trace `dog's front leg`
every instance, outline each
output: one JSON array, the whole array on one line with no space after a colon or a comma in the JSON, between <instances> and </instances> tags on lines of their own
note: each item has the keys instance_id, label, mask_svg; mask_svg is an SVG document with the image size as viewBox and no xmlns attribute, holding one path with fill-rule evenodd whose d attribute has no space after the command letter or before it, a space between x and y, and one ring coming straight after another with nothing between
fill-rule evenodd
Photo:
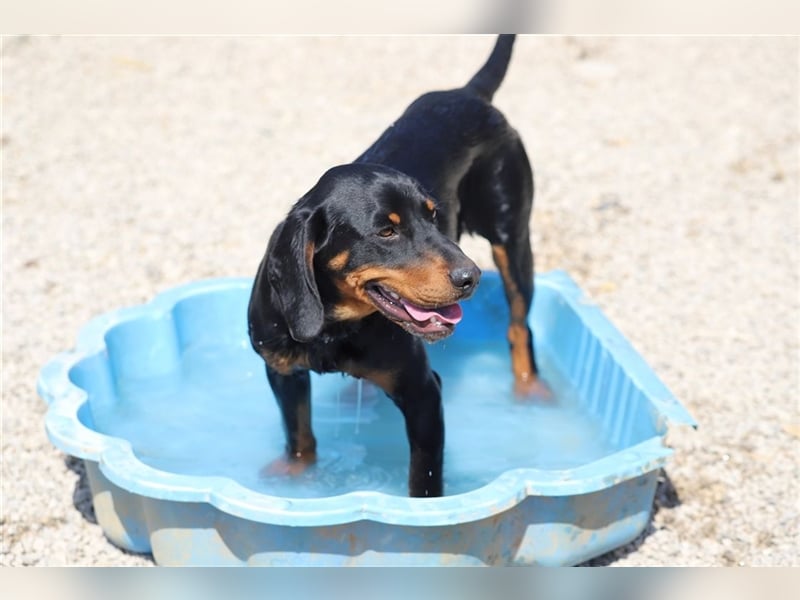
<instances>
[{"instance_id":1,"label":"dog's front leg","mask_svg":"<svg viewBox=\"0 0 800 600\"><path fill-rule=\"evenodd\" d=\"M410 377L401 378L402 383L391 396L404 415L407 434L410 447L410 459L408 485L410 497L437 497L443 494L444 421L442 407L440 377L429 368L426 374L415 373Z\"/></svg>"},{"instance_id":2,"label":"dog's front leg","mask_svg":"<svg viewBox=\"0 0 800 600\"><path fill-rule=\"evenodd\" d=\"M281 412L286 439L286 452L290 465L294 462L295 468L289 471L300 470L305 466L314 463L316 459L316 441L312 431L311 422L311 406L310 402L311 384L308 370L296 370L284 375L267 365L267 376Z\"/></svg>"},{"instance_id":3,"label":"dog's front leg","mask_svg":"<svg viewBox=\"0 0 800 600\"><path fill-rule=\"evenodd\" d=\"M413 497L437 497L443 495L444 420L443 415L440 377L431 369L423 343L417 338L397 330L396 326L387 322L381 322L386 329L372 332L376 339L391 341L373 347L358 361L351 361L344 365L344 370L355 377L367 379L382 389L393 401L403 414L410 451L408 486L409 495Z\"/></svg>"}]
</instances>

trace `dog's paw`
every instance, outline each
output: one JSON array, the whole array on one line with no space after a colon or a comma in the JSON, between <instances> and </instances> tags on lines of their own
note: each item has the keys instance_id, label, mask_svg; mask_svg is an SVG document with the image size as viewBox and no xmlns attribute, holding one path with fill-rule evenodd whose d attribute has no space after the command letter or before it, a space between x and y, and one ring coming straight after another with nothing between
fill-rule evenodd
<instances>
[{"instance_id":1,"label":"dog's paw","mask_svg":"<svg viewBox=\"0 0 800 600\"><path fill-rule=\"evenodd\" d=\"M522 402L536 402L549 403L554 400L554 394L551 388L540 377L531 376L531 377L515 379L514 392L516 400Z\"/></svg>"},{"instance_id":2,"label":"dog's paw","mask_svg":"<svg viewBox=\"0 0 800 600\"><path fill-rule=\"evenodd\" d=\"M316 455L313 453L305 453L307 454L295 457L284 454L264 466L259 472L260 478L266 478L280 476L297 477L303 473L316 462Z\"/></svg>"}]
</instances>

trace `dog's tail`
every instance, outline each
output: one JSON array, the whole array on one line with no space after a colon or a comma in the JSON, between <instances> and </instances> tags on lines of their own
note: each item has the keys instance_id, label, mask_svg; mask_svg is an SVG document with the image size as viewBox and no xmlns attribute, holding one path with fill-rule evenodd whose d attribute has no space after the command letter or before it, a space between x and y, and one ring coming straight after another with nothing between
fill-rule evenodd
<instances>
[{"instance_id":1,"label":"dog's tail","mask_svg":"<svg viewBox=\"0 0 800 600\"><path fill-rule=\"evenodd\" d=\"M504 78L511 57L512 49L516 36L512 33L499 35L493 50L486 62L467 84L466 88L472 91L487 101L491 101Z\"/></svg>"}]
</instances>

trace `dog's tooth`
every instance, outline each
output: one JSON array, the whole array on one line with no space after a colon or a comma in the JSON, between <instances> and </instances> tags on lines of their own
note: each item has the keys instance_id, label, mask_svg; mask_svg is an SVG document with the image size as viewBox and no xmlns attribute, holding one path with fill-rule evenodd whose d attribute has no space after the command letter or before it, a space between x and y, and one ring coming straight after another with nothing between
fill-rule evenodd
<instances>
[{"instance_id":1,"label":"dog's tooth","mask_svg":"<svg viewBox=\"0 0 800 600\"><path fill-rule=\"evenodd\" d=\"M398 294L394 292L390 291L389 290L388 294L392 299L396 300L400 300L400 298Z\"/></svg>"}]
</instances>

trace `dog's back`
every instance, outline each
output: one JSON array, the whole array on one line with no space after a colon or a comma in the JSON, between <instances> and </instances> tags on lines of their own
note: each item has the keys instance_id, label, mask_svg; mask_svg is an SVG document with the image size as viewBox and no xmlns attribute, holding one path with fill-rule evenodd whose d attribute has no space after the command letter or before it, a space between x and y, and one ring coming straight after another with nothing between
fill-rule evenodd
<instances>
[{"instance_id":1,"label":"dog's back","mask_svg":"<svg viewBox=\"0 0 800 600\"><path fill-rule=\"evenodd\" d=\"M460 205L469 203L466 183L475 178L471 170L508 146L518 144L518 135L502 114L491 102L507 71L515 35L500 35L486 62L464 87L451 90L429 92L416 99L404 112L355 162L382 164L394 168L415 178L442 205L442 215L463 215ZM444 218L441 227L452 239L457 239L462 231L472 229L463 222Z\"/></svg>"}]
</instances>

